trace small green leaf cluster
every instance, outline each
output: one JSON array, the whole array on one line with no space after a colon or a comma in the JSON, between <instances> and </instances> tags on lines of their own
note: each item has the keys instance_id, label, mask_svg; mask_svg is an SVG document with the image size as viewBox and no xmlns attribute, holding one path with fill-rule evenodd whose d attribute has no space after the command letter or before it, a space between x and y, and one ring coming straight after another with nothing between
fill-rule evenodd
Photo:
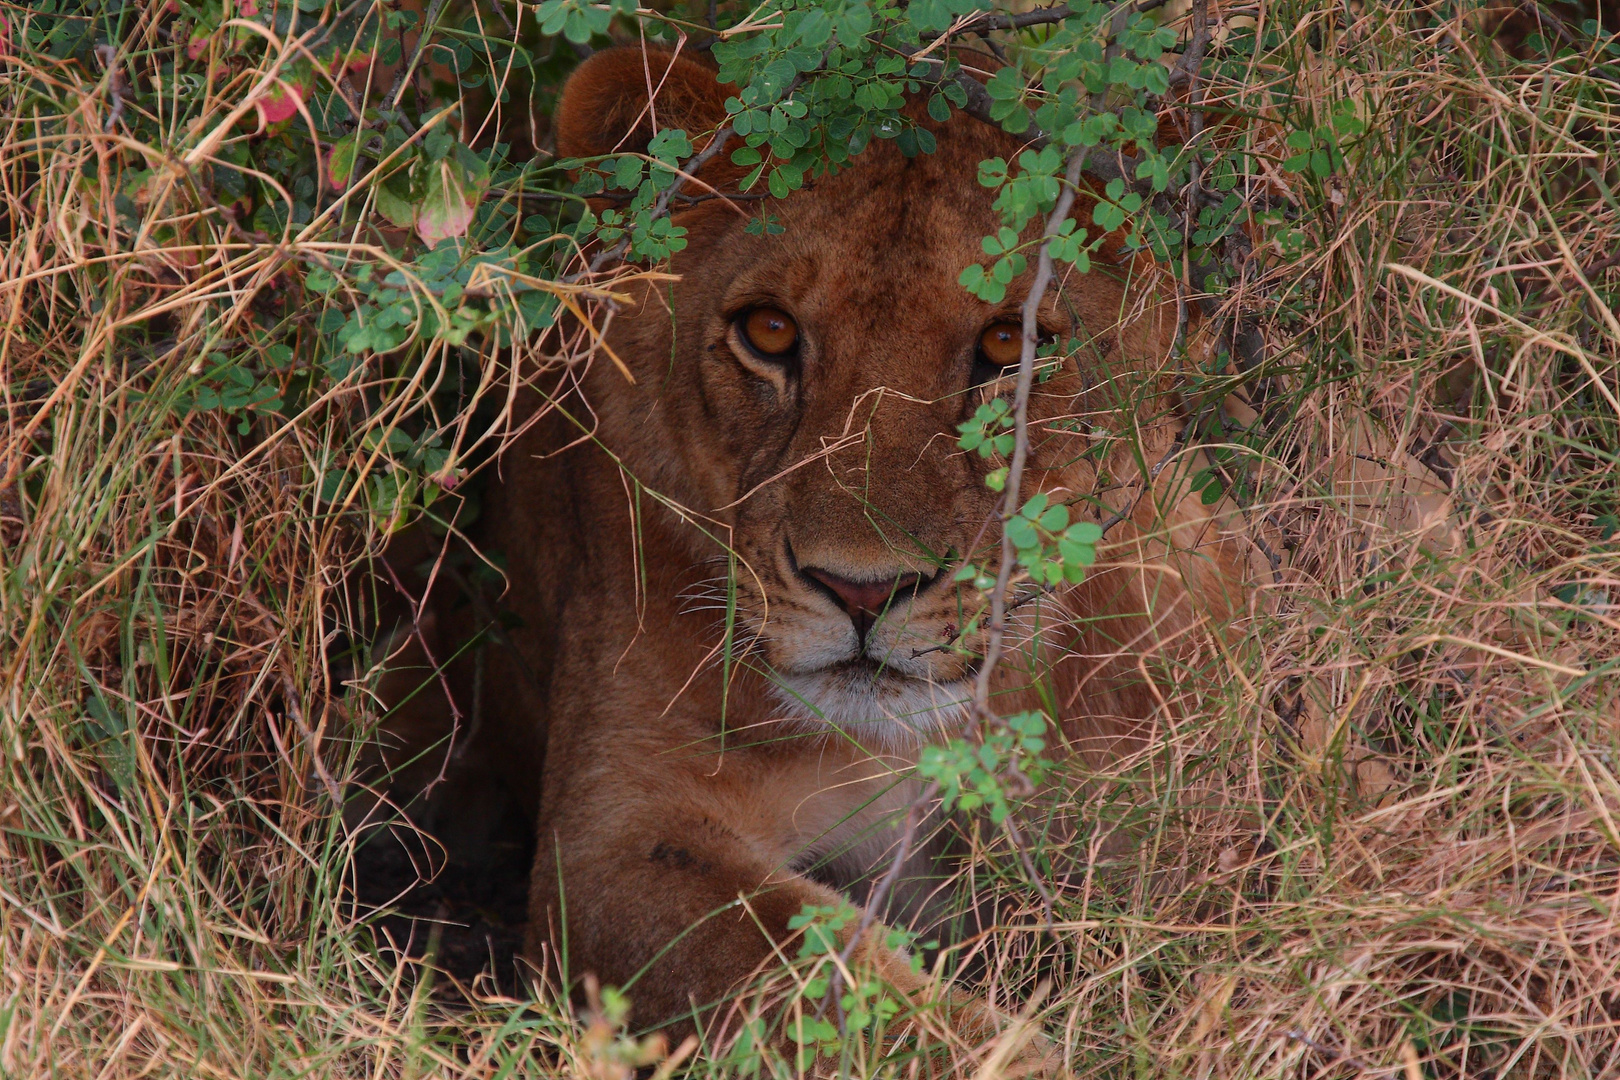
<instances>
[{"instance_id":1,"label":"small green leaf cluster","mask_svg":"<svg viewBox=\"0 0 1620 1080\"><path fill-rule=\"evenodd\" d=\"M1060 503L1051 504L1046 492L1033 496L1005 525L1006 535L1015 548L1017 561L1035 582L1053 587L1063 582L1078 583L1084 579L1086 569L1096 561L1095 545L1102 537L1102 529L1094 522L1070 523L1069 507Z\"/></svg>"},{"instance_id":2,"label":"small green leaf cluster","mask_svg":"<svg viewBox=\"0 0 1620 1080\"><path fill-rule=\"evenodd\" d=\"M358 448L345 461L340 457L329 460L320 475L318 490L322 502L337 506L355 497L385 534L405 525L413 513L431 506L443 492L450 452L444 448L441 435L430 431L414 436L396 425L367 430ZM364 490L354 491L364 476Z\"/></svg>"},{"instance_id":3,"label":"small green leaf cluster","mask_svg":"<svg viewBox=\"0 0 1620 1080\"><path fill-rule=\"evenodd\" d=\"M1041 216L1056 202L1061 190L1060 174L1064 166L1063 156L1056 147L1049 146L1039 151L1027 150L1020 153L1017 159L1018 170L1014 172L998 157L981 163L979 178L981 185L998 190L993 205L1004 221L1015 230L1020 231L1031 221Z\"/></svg>"},{"instance_id":4,"label":"small green leaf cluster","mask_svg":"<svg viewBox=\"0 0 1620 1080\"><path fill-rule=\"evenodd\" d=\"M1244 206L1243 198L1235 193L1228 193L1220 203L1202 207L1198 213L1197 226L1192 232L1193 256L1201 261L1207 257L1207 249L1213 246L1236 229L1242 216L1240 212Z\"/></svg>"},{"instance_id":5,"label":"small green leaf cluster","mask_svg":"<svg viewBox=\"0 0 1620 1080\"><path fill-rule=\"evenodd\" d=\"M1042 754L1046 746L1047 717L1037 710L1008 715L977 744L959 737L944 745L925 747L918 759L918 775L939 785L944 811L984 809L995 825L1004 823L1014 807L1002 775L1013 769L1033 783L1040 783L1052 765Z\"/></svg>"},{"instance_id":6,"label":"small green leaf cluster","mask_svg":"<svg viewBox=\"0 0 1620 1080\"><path fill-rule=\"evenodd\" d=\"M217 351L208 355L206 367L192 383L177 396L175 407L181 414L217 410L229 416L239 416L238 432L245 435L251 426L251 416L255 413L274 414L282 408L282 374L292 363L292 350L284 344L275 344L264 350L262 364L255 364L251 353L229 354Z\"/></svg>"},{"instance_id":7,"label":"small green leaf cluster","mask_svg":"<svg viewBox=\"0 0 1620 1080\"><path fill-rule=\"evenodd\" d=\"M602 3L587 3L582 0L543 0L534 11L542 34L550 37L561 33L567 40L576 44L587 44L593 36L607 34L615 16L633 16L637 7L635 0L608 0Z\"/></svg>"},{"instance_id":8,"label":"small green leaf cluster","mask_svg":"<svg viewBox=\"0 0 1620 1080\"><path fill-rule=\"evenodd\" d=\"M1005 535L1014 547L1016 561L1032 582L1052 588L1065 582L1076 584L1084 580L1086 569L1096 562L1095 546L1102 536L1102 528L1094 522L1070 522L1069 508L1063 504L1050 504L1048 495L1040 492L1005 523ZM954 580L963 583L971 582L980 592L989 592L996 586L997 576L970 561L957 571ZM1006 481L1004 469L998 478L993 473L989 485L999 491Z\"/></svg>"},{"instance_id":9,"label":"small green leaf cluster","mask_svg":"<svg viewBox=\"0 0 1620 1080\"><path fill-rule=\"evenodd\" d=\"M805 905L801 912L789 918L788 929L802 931L797 959L811 968L799 995L804 1002L823 1004L832 991L843 940L856 931L861 919L861 910L847 903L832 905ZM853 985L840 978L840 993L836 1003L846 1031L878 1033L898 1014L904 1002L876 972L855 964L849 973L854 976ZM800 1009L788 1022L788 1034L798 1046L799 1069L806 1070L819 1058L836 1054L844 1043L839 1028L825 1007ZM891 952L907 956L913 972L921 971L921 957L914 954L915 936L906 930L879 925L875 928L884 935L884 946Z\"/></svg>"},{"instance_id":10,"label":"small green leaf cluster","mask_svg":"<svg viewBox=\"0 0 1620 1080\"><path fill-rule=\"evenodd\" d=\"M686 248L686 230L655 210L660 196L677 183L679 163L695 152L689 135L681 128L664 128L652 138L645 154L627 154L592 160L591 167L582 170L573 191L580 196L598 195L605 191L621 191L629 194L624 206L605 209L597 219L587 211L582 218L581 232L593 229L602 241L612 244L624 239L633 258L658 261Z\"/></svg>"},{"instance_id":11,"label":"small green leaf cluster","mask_svg":"<svg viewBox=\"0 0 1620 1080\"><path fill-rule=\"evenodd\" d=\"M1305 231L1294 224L1283 210L1272 209L1252 212L1252 219L1262 234L1285 259L1296 259L1304 254L1307 238Z\"/></svg>"},{"instance_id":12,"label":"small green leaf cluster","mask_svg":"<svg viewBox=\"0 0 1620 1080\"><path fill-rule=\"evenodd\" d=\"M1142 197L1133 191L1127 192L1123 180L1116 178L1109 181L1105 188L1106 198L1098 201L1093 210L1093 221L1105 231L1112 231L1121 227L1129 216L1136 213L1141 207L1143 203Z\"/></svg>"},{"instance_id":13,"label":"small green leaf cluster","mask_svg":"<svg viewBox=\"0 0 1620 1080\"><path fill-rule=\"evenodd\" d=\"M1293 173L1306 173L1320 180L1344 169L1344 156L1340 144L1342 139L1349 139L1361 135L1366 129L1366 125L1357 115L1357 103L1348 99L1338 102L1332 109L1329 122L1293 131L1285 139L1286 146L1294 153L1283 161L1282 168Z\"/></svg>"},{"instance_id":14,"label":"small green leaf cluster","mask_svg":"<svg viewBox=\"0 0 1620 1080\"><path fill-rule=\"evenodd\" d=\"M961 273L958 281L978 298L994 304L1005 298L1007 284L1026 267L1026 259L1017 249L1038 243L1038 237L1019 245L1018 233L1055 204L1062 188L1059 174L1065 166L1060 151L1050 146L1039 151L1025 150L1019 156L1017 173L1010 171L1007 162L999 157L981 161L978 176L980 185L998 190L993 205L1006 223L996 235L981 239L986 254L1002 256L988 271L974 263ZM1088 229L1078 228L1072 219L1066 219L1058 228L1051 250L1054 259L1074 265L1081 273L1090 271L1090 253L1100 245L1103 239L1089 240Z\"/></svg>"},{"instance_id":15,"label":"small green leaf cluster","mask_svg":"<svg viewBox=\"0 0 1620 1080\"><path fill-rule=\"evenodd\" d=\"M1249 461L1261 457L1266 441L1263 432L1256 429L1245 429L1229 434L1220 429L1217 421L1217 429L1210 437L1219 441L1207 443L1202 448L1213 464L1194 473L1189 482L1190 490L1199 493L1203 505L1212 505L1229 493L1241 502L1252 497ZM1226 478L1231 478L1230 488Z\"/></svg>"},{"instance_id":16,"label":"small green leaf cluster","mask_svg":"<svg viewBox=\"0 0 1620 1080\"><path fill-rule=\"evenodd\" d=\"M1002 227L997 235L984 237L980 243L987 255L999 256L988 274L980 264L974 263L965 268L958 280L975 295L989 303L999 303L1005 296L1007 285L1027 267L1026 258L1019 250L1018 234L1012 228Z\"/></svg>"},{"instance_id":17,"label":"small green leaf cluster","mask_svg":"<svg viewBox=\"0 0 1620 1080\"><path fill-rule=\"evenodd\" d=\"M556 317L557 297L523 280L542 268L533 254L502 247L487 252L466 252L453 245L441 245L418 256L404 269L378 274L375 263L361 261L347 273L345 266L317 267L305 275L305 288L333 299L316 323L332 342L326 362L329 374L338 379L348 374L356 358L366 353L392 353L413 338L444 340L459 345L475 332L491 333L505 342L551 326ZM466 288L480 265L501 268L506 302L468 295ZM346 304L337 304L339 289Z\"/></svg>"},{"instance_id":18,"label":"small green leaf cluster","mask_svg":"<svg viewBox=\"0 0 1620 1080\"><path fill-rule=\"evenodd\" d=\"M982 458L997 456L1004 457L1012 452L1016 440L1011 430L1014 424L1011 406L1004 398L998 397L980 404L972 418L958 425L957 429L961 434L957 444L962 450L977 451Z\"/></svg>"}]
</instances>

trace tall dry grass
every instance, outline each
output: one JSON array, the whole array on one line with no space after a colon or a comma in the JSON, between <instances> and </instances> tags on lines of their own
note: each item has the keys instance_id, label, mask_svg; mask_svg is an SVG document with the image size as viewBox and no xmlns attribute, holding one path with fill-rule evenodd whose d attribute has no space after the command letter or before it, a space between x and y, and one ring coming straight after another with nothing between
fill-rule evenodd
<instances>
[{"instance_id":1,"label":"tall dry grass","mask_svg":"<svg viewBox=\"0 0 1620 1080\"><path fill-rule=\"evenodd\" d=\"M1013 926L986 943L989 992L1023 1000L1044 979L1037 1014L1080 1075L1267 1077L1615 1076L1620 1073L1620 461L1620 55L1564 19L1574 55L1514 59L1480 35L1468 6L1406 2L1377 7L1301 1L1216 10L1231 35L1259 24L1260 48L1215 58L1206 101L1247 119L1218 135L1254 154L1240 191L1298 233L1255 251L1229 301L1265 338L1260 368L1209 375L1230 425L1200 431L1274 565L1238 640L1173 673L1179 697L1140 756L1073 779L1086 872L1058 894L1052 935ZM108 117L174 53L157 3L123 9L121 71L28 49L27 10L6 8L11 36L0 61L4 449L0 477L0 1074L20 1076L625 1076L639 1052L602 1017L433 979L377 935L351 887L357 832L340 813L376 709L372 592L352 582L396 519L403 488L454 478L457 462L405 460L425 428L470 457L481 439L499 440L507 389L559 351L429 341L337 371L307 372L271 350L304 346L325 310L347 311L354 295L305 289L312 268L393 258L402 238L352 216L268 233L210 204L194 178L238 129L240 93L282 56L268 46L229 82L173 102L145 143ZM1367 131L1344 142L1345 165L1322 181L1284 170L1283 131L1320 126L1347 100ZM977 888L1038 908L1011 854L986 841L974 863ZM702 1074L732 1067L717 1048L679 1066ZM231 410L229 366L255 373ZM426 306L436 294L406 277L401 290ZM876 1056L859 1071L906 1071Z\"/></svg>"}]
</instances>

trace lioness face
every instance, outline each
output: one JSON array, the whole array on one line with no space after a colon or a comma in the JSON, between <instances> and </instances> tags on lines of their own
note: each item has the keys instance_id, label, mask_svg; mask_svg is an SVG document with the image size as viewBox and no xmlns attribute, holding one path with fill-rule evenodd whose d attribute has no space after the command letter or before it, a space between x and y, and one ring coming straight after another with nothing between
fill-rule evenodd
<instances>
[{"instance_id":1,"label":"lioness face","mask_svg":"<svg viewBox=\"0 0 1620 1080\"><path fill-rule=\"evenodd\" d=\"M699 395L729 421L734 491L739 611L757 657L774 672L789 716L885 737L957 725L976 664L961 635L977 604L952 578L965 559L986 549L996 499L983 482L987 464L958 450L956 428L986 396L1010 387L1001 365L1016 354L1017 329L987 351L981 338L1016 325L1017 311L981 305L956 282L963 266L973 261L979 237L995 229L982 194L970 203L954 181L972 181L972 161L958 171L948 161L885 154L786 202L781 236L742 243L728 236L734 277L699 286L691 324L705 328L694 357Z\"/></svg>"},{"instance_id":2,"label":"lioness face","mask_svg":"<svg viewBox=\"0 0 1620 1080\"><path fill-rule=\"evenodd\" d=\"M964 267L984 259L980 240L1002 224L976 174L980 159L1017 156L1017 142L964 116L940 126L923 119L939 141L937 152L907 159L893 143L876 143L845 169L779 201L705 202L676 217L690 241L669 267L679 280L654 286L612 324L607 341L636 370L633 386L607 364L598 364L590 394L608 443L642 482L723 525L713 532L734 551L737 642L749 661L770 672L785 716L805 727L836 726L866 741L891 744L951 730L964 720L981 643L968 628L983 600L954 580L966 560L995 569L999 547L998 497L984 481L1002 463L959 450L956 428L993 395L1012 395L1026 278L1013 281L1002 304L982 303L957 282ZM1118 321L1121 290L1098 269L1081 295L1048 294L1038 320L1044 338L1092 337L1100 358ZM1024 493L1075 483L1082 442L1049 426L1038 437ZM1030 406L1036 424L1074 412L1083 383L1075 356L1047 363ZM747 222L763 215L781 222L776 235L749 236ZM713 565L714 549L693 548L694 561Z\"/></svg>"}]
</instances>

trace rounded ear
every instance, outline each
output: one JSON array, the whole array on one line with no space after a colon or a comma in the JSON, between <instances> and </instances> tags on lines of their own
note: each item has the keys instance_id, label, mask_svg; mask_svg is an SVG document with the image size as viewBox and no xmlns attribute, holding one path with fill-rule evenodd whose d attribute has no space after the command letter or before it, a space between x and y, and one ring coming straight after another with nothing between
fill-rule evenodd
<instances>
[{"instance_id":1,"label":"rounded ear","mask_svg":"<svg viewBox=\"0 0 1620 1080\"><path fill-rule=\"evenodd\" d=\"M728 118L724 102L736 89L719 83L714 69L701 60L662 49L625 46L600 51L583 62L567 80L554 120L559 155L566 158L587 158L616 153L644 153L656 129L683 129L699 150L706 144L701 136L722 126ZM649 108L649 87L654 91Z\"/></svg>"}]
</instances>

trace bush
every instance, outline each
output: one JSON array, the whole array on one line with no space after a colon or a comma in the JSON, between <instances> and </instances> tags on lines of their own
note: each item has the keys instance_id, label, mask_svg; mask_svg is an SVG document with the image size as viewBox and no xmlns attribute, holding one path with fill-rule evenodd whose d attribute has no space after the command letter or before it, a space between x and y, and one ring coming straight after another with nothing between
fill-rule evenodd
<instances>
[{"instance_id":1,"label":"bush","mask_svg":"<svg viewBox=\"0 0 1620 1080\"><path fill-rule=\"evenodd\" d=\"M49 0L1 14L4 446L0 492L0 1072L9 1075L626 1075L662 1053L622 1031L623 1001L605 989L592 1009L445 982L383 934L352 886L359 831L341 813L377 717L376 587L361 571L404 523L466 521L468 480L511 434L510 389L591 352L590 323L621 279L680 249L681 174L711 134L668 132L648 150L570 172L548 152L547 111L579 54L619 36L705 48L739 86L726 152L779 198L879 137L934 150L897 112L907 92L1035 139L1021 159L982 166L1011 229L1051 212L1071 149L1114 171L1092 233L1056 236L1052 253L1083 271L1100 231L1125 230L1232 327L1233 354L1183 389L1191 398L1239 401L1188 429L1212 464L1189 482L1241 502L1268 557L1275 604L1201 667L1173 673L1180 700L1143 754L1084 774L1064 771L1094 854L1127 825L1142 843L1055 898L1050 937L1009 928L988 943L998 991L1024 995L1082 1075L1613 1075L1620 1066L1614 901L1620 882L1620 614L1620 255L1620 49L1613 30L1562 5L1503 18L1463 3L1070 6L1061 12L933 0L648 8L558 0L530 5ZM1031 913L1044 905L1003 832L987 827L971 872ZM969 33L982 32L1013 61L981 88L926 43ZM963 287L995 300L1035 250L987 237L987 266L964 268ZM742 1062L705 1048L666 1070L734 1072ZM851 1057L863 1074L906 1064ZM1034 842L1035 870L1061 857Z\"/></svg>"}]
</instances>

